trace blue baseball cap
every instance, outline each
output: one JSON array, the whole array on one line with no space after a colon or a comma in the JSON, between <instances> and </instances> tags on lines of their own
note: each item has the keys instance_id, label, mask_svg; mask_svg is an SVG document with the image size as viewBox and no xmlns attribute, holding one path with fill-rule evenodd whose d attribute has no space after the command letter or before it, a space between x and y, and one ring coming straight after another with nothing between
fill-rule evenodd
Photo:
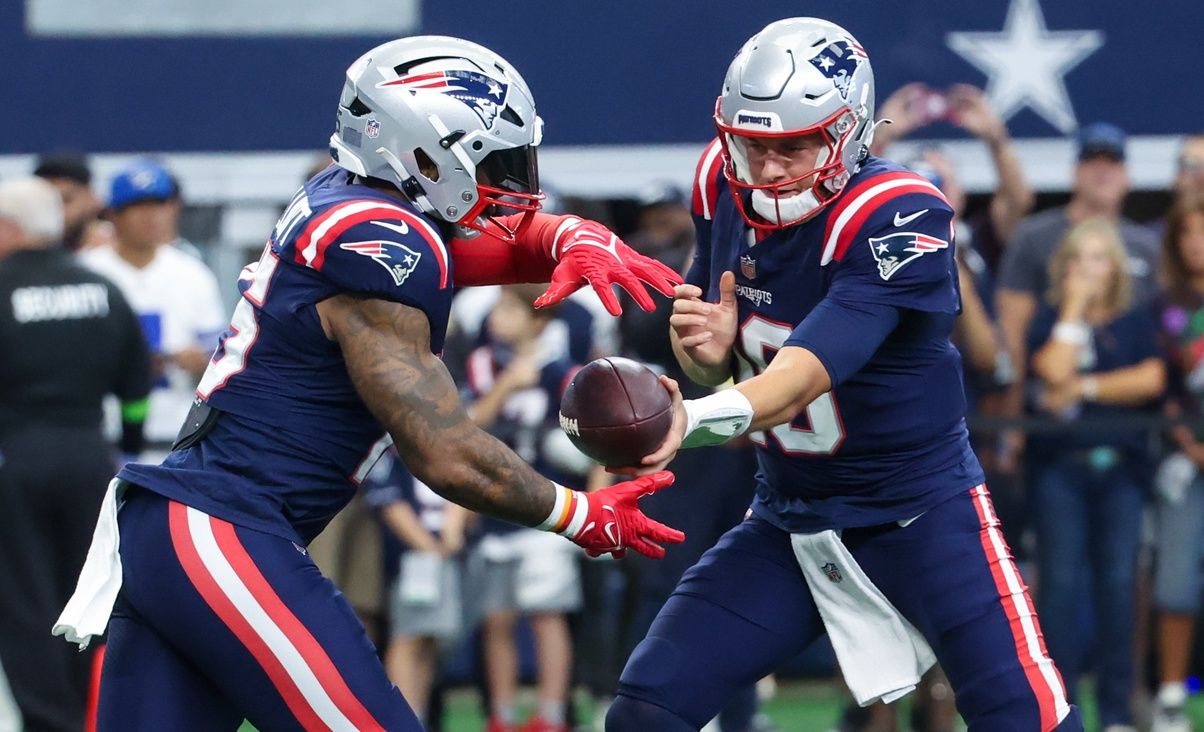
<instances>
[{"instance_id":1,"label":"blue baseball cap","mask_svg":"<svg viewBox=\"0 0 1204 732\"><path fill-rule=\"evenodd\" d=\"M179 192L175 178L158 162L146 158L134 162L119 171L111 181L108 205L115 210L132 204L144 201L168 201L176 198Z\"/></svg>"},{"instance_id":2,"label":"blue baseball cap","mask_svg":"<svg viewBox=\"0 0 1204 732\"><path fill-rule=\"evenodd\" d=\"M1080 128L1078 135L1078 161L1084 161L1101 155L1111 157L1120 162L1125 161L1126 135L1122 129L1110 123L1104 122L1096 122Z\"/></svg>"}]
</instances>

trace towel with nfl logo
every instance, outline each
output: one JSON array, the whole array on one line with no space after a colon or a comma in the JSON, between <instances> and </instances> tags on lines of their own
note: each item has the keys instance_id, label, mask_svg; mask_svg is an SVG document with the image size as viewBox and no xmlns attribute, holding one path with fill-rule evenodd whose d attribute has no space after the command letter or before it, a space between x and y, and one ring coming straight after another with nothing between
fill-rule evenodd
<instances>
[{"instance_id":1,"label":"towel with nfl logo","mask_svg":"<svg viewBox=\"0 0 1204 732\"><path fill-rule=\"evenodd\" d=\"M889 601L869 579L833 529L813 534L791 534L792 546L825 626L847 685L859 705L864 707L879 700L889 703L901 698L915 688L921 677L935 662L935 655L922 635Z\"/></svg>"}]
</instances>

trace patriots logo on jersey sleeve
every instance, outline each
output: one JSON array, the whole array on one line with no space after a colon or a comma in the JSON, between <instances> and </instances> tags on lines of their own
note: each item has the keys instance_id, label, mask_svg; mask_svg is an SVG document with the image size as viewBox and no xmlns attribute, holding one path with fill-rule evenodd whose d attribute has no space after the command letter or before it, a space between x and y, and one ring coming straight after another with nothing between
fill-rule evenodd
<instances>
[{"instance_id":1,"label":"patriots logo on jersey sleeve","mask_svg":"<svg viewBox=\"0 0 1204 732\"><path fill-rule=\"evenodd\" d=\"M462 70L446 70L417 74L413 74L379 84L380 87L399 86L404 89L415 91L431 91L441 93L456 99L472 109L481 119L486 128L491 128L499 113L504 107L510 86L479 72Z\"/></svg>"},{"instance_id":2,"label":"patriots logo on jersey sleeve","mask_svg":"<svg viewBox=\"0 0 1204 732\"><path fill-rule=\"evenodd\" d=\"M422 254L398 242L377 240L376 241L346 242L339 245L341 249L353 252L370 258L386 269L397 286L401 286L415 269Z\"/></svg>"},{"instance_id":3,"label":"patriots logo on jersey sleeve","mask_svg":"<svg viewBox=\"0 0 1204 732\"><path fill-rule=\"evenodd\" d=\"M847 101L849 97L849 87L859 63L869 60L863 48L855 42L843 39L832 42L826 46L810 59L810 63L816 67L822 74L832 80L842 97Z\"/></svg>"},{"instance_id":4,"label":"patriots logo on jersey sleeve","mask_svg":"<svg viewBox=\"0 0 1204 732\"><path fill-rule=\"evenodd\" d=\"M882 237L872 238L868 240L873 255L878 265L879 273L883 280L888 280L905 265L926 254L948 248L949 242L927 234L912 232L899 232Z\"/></svg>"}]
</instances>

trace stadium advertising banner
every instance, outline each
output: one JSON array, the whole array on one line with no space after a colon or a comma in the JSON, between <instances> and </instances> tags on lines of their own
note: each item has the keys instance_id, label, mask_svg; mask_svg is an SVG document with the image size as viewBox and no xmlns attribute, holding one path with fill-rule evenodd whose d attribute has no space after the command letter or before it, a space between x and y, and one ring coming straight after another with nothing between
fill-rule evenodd
<instances>
[{"instance_id":1,"label":"stadium advertising banner","mask_svg":"<svg viewBox=\"0 0 1204 732\"><path fill-rule=\"evenodd\" d=\"M320 150L330 132L343 71L362 51L388 38L417 33L457 34L496 49L519 68L536 94L549 148L574 151L576 166L589 164L593 146L609 146L604 161L626 167L594 175L591 182L630 180L632 163L642 161L636 178L653 173L689 177L677 168L714 134L709 119L726 66L743 41L767 22L789 14L822 14L852 31L868 51L876 71L879 100L905 83L920 80L939 90L957 82L982 86L1022 142L1026 158L1049 159L1041 144L1053 144L1055 163L1076 126L1100 119L1116 122L1147 147L1147 170L1134 171L1138 186L1169 175L1175 136L1204 126L1204 96L1182 86L1200 60L1197 35L1204 22L1204 6L1194 2L1160 3L1157 12L1142 12L1123 0L993 0L971 3L949 0L854 1L825 5L774 1L621 0L599 3L399 0L353 3L300 0L17 0L0 4L0 41L8 71L0 88L0 154L27 154L67 147L99 153L149 150L182 153ZM966 139L958 129L938 122L924 132L932 138Z\"/></svg>"}]
</instances>

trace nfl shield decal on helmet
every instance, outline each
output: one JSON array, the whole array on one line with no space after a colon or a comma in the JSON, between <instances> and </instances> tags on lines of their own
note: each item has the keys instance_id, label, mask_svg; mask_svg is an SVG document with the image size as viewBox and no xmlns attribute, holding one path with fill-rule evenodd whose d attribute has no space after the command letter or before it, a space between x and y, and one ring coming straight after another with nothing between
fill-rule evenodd
<instances>
[{"instance_id":1,"label":"nfl shield decal on helmet","mask_svg":"<svg viewBox=\"0 0 1204 732\"><path fill-rule=\"evenodd\" d=\"M879 273L883 280L888 280L905 265L926 254L945 249L949 246L949 242L927 234L911 232L900 232L877 238L872 238L868 240L873 255L878 265Z\"/></svg>"},{"instance_id":2,"label":"nfl shield decal on helmet","mask_svg":"<svg viewBox=\"0 0 1204 732\"><path fill-rule=\"evenodd\" d=\"M369 118L365 125L365 134L370 138L377 138L380 133L380 122L375 118Z\"/></svg>"},{"instance_id":3,"label":"nfl shield decal on helmet","mask_svg":"<svg viewBox=\"0 0 1204 732\"><path fill-rule=\"evenodd\" d=\"M843 579L842 574L838 566L831 562L827 562L821 568L831 582L838 583Z\"/></svg>"},{"instance_id":4,"label":"nfl shield decal on helmet","mask_svg":"<svg viewBox=\"0 0 1204 732\"><path fill-rule=\"evenodd\" d=\"M400 243L380 240L380 241L346 242L339 245L341 249L353 252L372 259L387 270L397 286L401 286L417 266L421 254Z\"/></svg>"},{"instance_id":5,"label":"nfl shield decal on helmet","mask_svg":"<svg viewBox=\"0 0 1204 732\"><path fill-rule=\"evenodd\" d=\"M741 255L740 260L740 270L742 275L749 280L756 278L756 260L748 255Z\"/></svg>"},{"instance_id":6,"label":"nfl shield decal on helmet","mask_svg":"<svg viewBox=\"0 0 1204 732\"><path fill-rule=\"evenodd\" d=\"M428 91L441 93L456 99L469 107L480 117L486 128L492 128L498 115L504 108L509 89L509 85L480 72L463 70L446 70L417 74L413 74L379 84L380 87L399 86L410 91Z\"/></svg>"}]
</instances>

